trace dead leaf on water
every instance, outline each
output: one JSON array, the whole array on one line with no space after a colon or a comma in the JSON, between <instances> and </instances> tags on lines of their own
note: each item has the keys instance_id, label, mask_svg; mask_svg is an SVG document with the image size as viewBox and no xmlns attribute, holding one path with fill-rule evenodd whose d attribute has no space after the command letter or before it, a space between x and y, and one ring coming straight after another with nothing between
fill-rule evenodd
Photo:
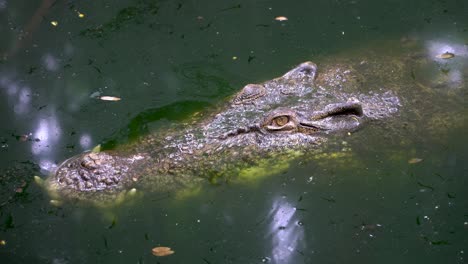
<instances>
[{"instance_id":1,"label":"dead leaf on water","mask_svg":"<svg viewBox=\"0 0 468 264\"><path fill-rule=\"evenodd\" d=\"M411 164L415 164L420 162L424 160L420 158L412 158L408 160L408 163Z\"/></svg>"},{"instance_id":2,"label":"dead leaf on water","mask_svg":"<svg viewBox=\"0 0 468 264\"><path fill-rule=\"evenodd\" d=\"M449 52L445 52L445 53L440 54L436 56L436 58L443 59L450 59L456 56L455 55L455 54Z\"/></svg>"},{"instance_id":3,"label":"dead leaf on water","mask_svg":"<svg viewBox=\"0 0 468 264\"><path fill-rule=\"evenodd\" d=\"M120 101L121 99L121 98L113 96L102 96L98 97L100 100L107 101Z\"/></svg>"},{"instance_id":4,"label":"dead leaf on water","mask_svg":"<svg viewBox=\"0 0 468 264\"><path fill-rule=\"evenodd\" d=\"M161 257L162 256L166 256L171 255L175 253L170 247L156 247L152 249L152 253L153 255Z\"/></svg>"},{"instance_id":5,"label":"dead leaf on water","mask_svg":"<svg viewBox=\"0 0 468 264\"><path fill-rule=\"evenodd\" d=\"M275 17L275 20L280 21L286 21L289 19L287 17L283 16L282 16Z\"/></svg>"}]
</instances>

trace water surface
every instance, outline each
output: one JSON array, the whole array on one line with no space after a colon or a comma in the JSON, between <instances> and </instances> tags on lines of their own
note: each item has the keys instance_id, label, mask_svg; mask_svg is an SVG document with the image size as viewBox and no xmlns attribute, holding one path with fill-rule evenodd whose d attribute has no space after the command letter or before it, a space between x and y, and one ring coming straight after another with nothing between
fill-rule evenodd
<instances>
[{"instance_id":1,"label":"water surface","mask_svg":"<svg viewBox=\"0 0 468 264\"><path fill-rule=\"evenodd\" d=\"M440 129L439 135L400 135L389 139L382 136L378 128L365 128L352 139L331 138L340 141L349 141L350 156L341 156L293 161L288 169L252 184L205 185L201 192L181 198L173 193L147 194L143 200L109 209L67 204L58 207L49 203L50 197L32 181L33 174L45 177L48 171L65 159L102 143L108 148L117 147L174 122L181 122L195 112L210 109L249 83L261 82L279 76L300 62L342 54L387 41L394 43L418 42L426 55L433 56L449 51L457 54L448 74L459 84L452 93L464 104L467 77L468 5L463 1L295 1L136 1L16 1L0 0L0 120L3 125L0 131L0 237L6 244L0 246L0 263L396 263L467 263L468 221L466 122ZM151 255L154 246L168 246L176 250L174 255L159 258ZM119 102L97 101L98 94L123 98ZM399 53L399 46L388 46L384 52ZM436 74L432 69L421 69L418 75ZM418 164L408 164L413 157L423 159ZM286 16L288 21L275 21L276 16ZM437 71L448 69L444 63Z\"/></svg>"}]
</instances>

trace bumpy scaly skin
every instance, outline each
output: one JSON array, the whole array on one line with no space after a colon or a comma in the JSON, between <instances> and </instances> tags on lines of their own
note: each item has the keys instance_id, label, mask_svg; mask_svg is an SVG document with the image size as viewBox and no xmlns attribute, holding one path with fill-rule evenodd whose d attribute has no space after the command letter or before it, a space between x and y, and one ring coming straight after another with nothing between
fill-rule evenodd
<instances>
[{"instance_id":1,"label":"bumpy scaly skin","mask_svg":"<svg viewBox=\"0 0 468 264\"><path fill-rule=\"evenodd\" d=\"M325 65L322 71L312 62L304 62L281 77L259 84L248 84L216 113L202 115L191 123L175 125L163 132L145 137L136 143L111 152L84 153L65 161L47 181L49 188L62 195L81 198L86 197L92 193L114 193L120 190L127 190L138 184L144 185L154 190L168 190L191 184L201 178L232 177L239 169L255 164L255 160L271 158L274 154L290 150L305 149L325 141L328 134L356 130L368 121L389 117L398 112L400 101L395 92L387 88L386 80L390 73L383 74L379 80L374 72L370 72L372 79L371 88L364 75L347 64Z\"/></svg>"},{"instance_id":2,"label":"bumpy scaly skin","mask_svg":"<svg viewBox=\"0 0 468 264\"><path fill-rule=\"evenodd\" d=\"M99 153L89 152L74 157L62 163L62 164L56 173L55 185L59 188L71 188L80 191L96 191L113 188L126 185L132 180L131 174L132 172L128 170L134 162L146 158L141 155L136 155L129 157L125 157L113 156L103 152Z\"/></svg>"}]
</instances>

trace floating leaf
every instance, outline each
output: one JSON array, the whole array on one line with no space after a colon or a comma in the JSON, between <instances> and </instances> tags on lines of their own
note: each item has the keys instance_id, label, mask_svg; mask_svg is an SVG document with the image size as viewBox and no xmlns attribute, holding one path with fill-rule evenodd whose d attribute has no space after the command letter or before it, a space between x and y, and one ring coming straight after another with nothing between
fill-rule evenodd
<instances>
[{"instance_id":1,"label":"floating leaf","mask_svg":"<svg viewBox=\"0 0 468 264\"><path fill-rule=\"evenodd\" d=\"M161 257L162 256L166 256L176 253L169 247L156 247L152 249L152 253L153 255Z\"/></svg>"},{"instance_id":2,"label":"floating leaf","mask_svg":"<svg viewBox=\"0 0 468 264\"><path fill-rule=\"evenodd\" d=\"M99 98L100 100L109 101L120 101L121 99L121 98L113 96L100 96Z\"/></svg>"},{"instance_id":3,"label":"floating leaf","mask_svg":"<svg viewBox=\"0 0 468 264\"><path fill-rule=\"evenodd\" d=\"M6 241L4 240L0 240L0 246L5 246L6 245Z\"/></svg>"},{"instance_id":4,"label":"floating leaf","mask_svg":"<svg viewBox=\"0 0 468 264\"><path fill-rule=\"evenodd\" d=\"M50 21L51 25L56 27L57 25L58 27L58 22L56 21L51 21L51 23Z\"/></svg>"},{"instance_id":5,"label":"floating leaf","mask_svg":"<svg viewBox=\"0 0 468 264\"><path fill-rule=\"evenodd\" d=\"M408 163L411 164L419 163L420 162L424 160L420 158L410 158L412 159L408 160Z\"/></svg>"},{"instance_id":6,"label":"floating leaf","mask_svg":"<svg viewBox=\"0 0 468 264\"><path fill-rule=\"evenodd\" d=\"M275 20L278 21L286 21L289 19L287 17L283 16L282 16L275 17Z\"/></svg>"},{"instance_id":7,"label":"floating leaf","mask_svg":"<svg viewBox=\"0 0 468 264\"><path fill-rule=\"evenodd\" d=\"M443 59L450 59L456 56L455 55L455 54L449 52L445 52L445 53L440 54L436 56L436 58Z\"/></svg>"}]
</instances>

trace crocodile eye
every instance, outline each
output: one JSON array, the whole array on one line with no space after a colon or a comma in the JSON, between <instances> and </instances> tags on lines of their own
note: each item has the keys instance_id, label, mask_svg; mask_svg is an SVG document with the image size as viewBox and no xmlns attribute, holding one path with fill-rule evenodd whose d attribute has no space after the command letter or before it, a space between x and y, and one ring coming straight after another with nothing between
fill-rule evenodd
<instances>
[{"instance_id":1,"label":"crocodile eye","mask_svg":"<svg viewBox=\"0 0 468 264\"><path fill-rule=\"evenodd\" d=\"M272 132L291 132L296 130L298 125L298 118L296 112L293 110L284 108L280 108L272 112L268 115L266 117L261 124L261 128L263 128L267 131Z\"/></svg>"},{"instance_id":2,"label":"crocodile eye","mask_svg":"<svg viewBox=\"0 0 468 264\"><path fill-rule=\"evenodd\" d=\"M289 121L289 117L287 116L281 116L274 118L272 121L272 125L281 126L279 127L286 125Z\"/></svg>"}]
</instances>

